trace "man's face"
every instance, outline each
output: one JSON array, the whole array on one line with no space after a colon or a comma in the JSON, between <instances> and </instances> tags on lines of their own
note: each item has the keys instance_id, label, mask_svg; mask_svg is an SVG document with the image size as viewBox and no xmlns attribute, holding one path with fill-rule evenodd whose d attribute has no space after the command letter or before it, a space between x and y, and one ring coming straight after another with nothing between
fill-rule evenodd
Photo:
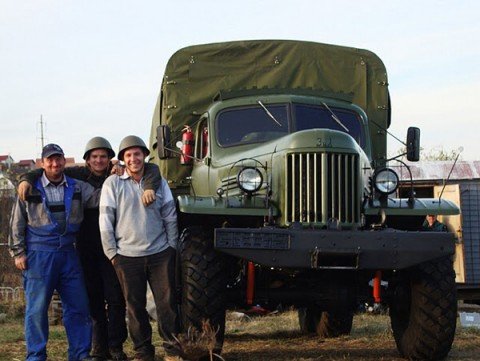
<instances>
[{"instance_id":1,"label":"man's face","mask_svg":"<svg viewBox=\"0 0 480 361\"><path fill-rule=\"evenodd\" d=\"M130 175L133 175L142 173L144 168L144 164L145 156L142 148L138 147L133 147L126 150L123 155L123 160L128 171Z\"/></svg>"},{"instance_id":2,"label":"man's face","mask_svg":"<svg viewBox=\"0 0 480 361\"><path fill-rule=\"evenodd\" d=\"M436 216L434 215L428 215L427 218L427 220L430 226L431 226L435 223L436 219Z\"/></svg>"},{"instance_id":3,"label":"man's face","mask_svg":"<svg viewBox=\"0 0 480 361\"><path fill-rule=\"evenodd\" d=\"M50 180L60 180L63 175L63 172L65 167L66 161L63 155L56 154L51 156L47 158L42 158L42 168L44 169L46 177Z\"/></svg>"},{"instance_id":4,"label":"man's face","mask_svg":"<svg viewBox=\"0 0 480 361\"><path fill-rule=\"evenodd\" d=\"M107 150L103 149L95 149L90 152L88 157L86 161L87 164L91 170L95 175L103 175L107 169L109 165L109 161L108 154Z\"/></svg>"}]
</instances>

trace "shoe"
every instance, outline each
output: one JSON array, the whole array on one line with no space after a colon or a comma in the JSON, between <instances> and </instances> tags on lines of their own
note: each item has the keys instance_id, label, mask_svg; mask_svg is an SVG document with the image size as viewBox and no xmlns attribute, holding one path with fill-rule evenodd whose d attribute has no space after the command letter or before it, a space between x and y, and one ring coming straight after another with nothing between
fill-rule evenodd
<instances>
[{"instance_id":1,"label":"shoe","mask_svg":"<svg viewBox=\"0 0 480 361\"><path fill-rule=\"evenodd\" d=\"M124 361L128 360L128 358L126 354L124 353L122 349L110 349L110 353L111 357L110 356L109 360L116 361Z\"/></svg>"},{"instance_id":2,"label":"shoe","mask_svg":"<svg viewBox=\"0 0 480 361\"><path fill-rule=\"evenodd\" d=\"M109 355L106 349L102 347L94 346L93 346L90 353L90 357L95 361L105 361L109 360Z\"/></svg>"}]
</instances>

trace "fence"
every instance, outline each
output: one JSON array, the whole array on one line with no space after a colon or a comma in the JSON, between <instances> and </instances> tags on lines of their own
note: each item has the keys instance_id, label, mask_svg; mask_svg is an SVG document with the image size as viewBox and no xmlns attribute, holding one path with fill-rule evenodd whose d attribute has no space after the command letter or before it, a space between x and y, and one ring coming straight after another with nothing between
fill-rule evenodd
<instances>
[{"instance_id":1,"label":"fence","mask_svg":"<svg viewBox=\"0 0 480 361\"><path fill-rule=\"evenodd\" d=\"M14 287L16 288L10 287L0 287L0 300L3 301L20 301L24 299L24 291L23 287Z\"/></svg>"}]
</instances>

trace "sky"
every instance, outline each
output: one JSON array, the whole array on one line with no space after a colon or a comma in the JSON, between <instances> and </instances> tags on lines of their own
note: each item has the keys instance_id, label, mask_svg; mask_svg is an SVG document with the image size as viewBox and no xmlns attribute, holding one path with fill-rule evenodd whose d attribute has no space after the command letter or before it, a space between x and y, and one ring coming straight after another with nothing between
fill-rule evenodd
<instances>
[{"instance_id":1,"label":"sky","mask_svg":"<svg viewBox=\"0 0 480 361\"><path fill-rule=\"evenodd\" d=\"M367 49L376 53L387 66L392 102L392 124L389 130L403 140L409 125L421 128L421 144L425 151L444 149L450 151L463 147L462 160L480 160L480 101L474 99L480 92L480 3L476 1L387 1L263 0L220 1L208 0L144 1L100 0L0 0L0 154L10 154L15 161L39 157L41 149L40 116L45 123L45 141L57 143L62 146L67 156L72 156L80 163L87 140L98 135L108 138L116 152L123 136L136 134L148 142L153 111L168 58L178 49L191 45L233 40L272 39L305 40ZM390 137L388 153L392 154L402 145Z\"/></svg>"}]
</instances>

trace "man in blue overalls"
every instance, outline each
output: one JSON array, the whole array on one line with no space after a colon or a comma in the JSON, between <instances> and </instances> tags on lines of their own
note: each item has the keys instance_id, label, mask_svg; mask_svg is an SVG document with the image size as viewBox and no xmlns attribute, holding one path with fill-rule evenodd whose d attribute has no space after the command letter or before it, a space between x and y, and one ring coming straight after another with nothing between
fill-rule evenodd
<instances>
[{"instance_id":1,"label":"man in blue overalls","mask_svg":"<svg viewBox=\"0 0 480 361\"><path fill-rule=\"evenodd\" d=\"M43 175L36 183L31 195L24 201L17 199L12 215L9 245L16 267L23 271L24 285L26 301L25 322L25 334L27 350L26 361L45 361L47 357L46 347L48 339L48 309L54 290L59 293L62 303L64 324L69 344L68 353L68 361L93 360L89 355L91 344L91 324L87 296L81 268L74 244L78 230L83 219L84 208L98 206L99 194L94 192L94 188L86 183L64 176L65 160L63 151L57 144L48 144L43 148L42 159Z\"/></svg>"}]
</instances>

